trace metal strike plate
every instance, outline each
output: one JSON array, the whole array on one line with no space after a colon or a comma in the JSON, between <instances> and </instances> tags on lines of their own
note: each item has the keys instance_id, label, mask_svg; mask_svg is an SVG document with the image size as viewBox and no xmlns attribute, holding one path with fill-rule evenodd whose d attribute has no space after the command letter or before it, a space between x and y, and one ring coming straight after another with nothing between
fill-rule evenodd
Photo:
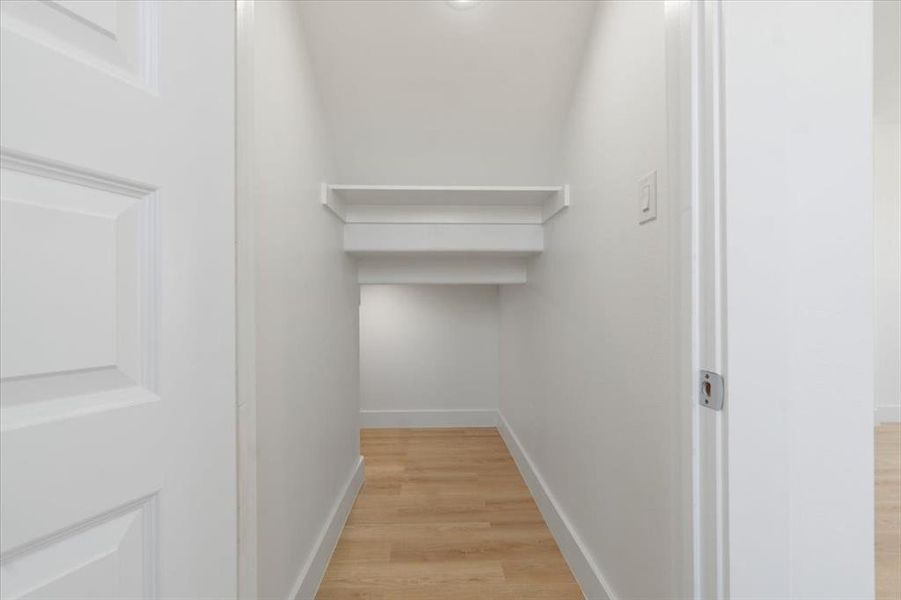
<instances>
[{"instance_id":1,"label":"metal strike plate","mask_svg":"<svg viewBox=\"0 0 901 600\"><path fill-rule=\"evenodd\" d=\"M723 376L715 372L704 370L699 370L699 390L698 401L699 405L718 411L723 409L725 389Z\"/></svg>"}]
</instances>

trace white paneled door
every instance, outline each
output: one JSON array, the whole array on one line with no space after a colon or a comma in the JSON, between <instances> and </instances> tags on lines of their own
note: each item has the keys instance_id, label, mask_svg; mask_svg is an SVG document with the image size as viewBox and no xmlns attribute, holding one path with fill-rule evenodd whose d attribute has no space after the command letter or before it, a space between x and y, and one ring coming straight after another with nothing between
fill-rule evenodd
<instances>
[{"instance_id":1,"label":"white paneled door","mask_svg":"<svg viewBox=\"0 0 901 600\"><path fill-rule=\"evenodd\" d=\"M225 598L236 595L236 555L234 326L234 5L226 1L86 0L0 1L0 412L0 596L4 598Z\"/></svg>"}]
</instances>

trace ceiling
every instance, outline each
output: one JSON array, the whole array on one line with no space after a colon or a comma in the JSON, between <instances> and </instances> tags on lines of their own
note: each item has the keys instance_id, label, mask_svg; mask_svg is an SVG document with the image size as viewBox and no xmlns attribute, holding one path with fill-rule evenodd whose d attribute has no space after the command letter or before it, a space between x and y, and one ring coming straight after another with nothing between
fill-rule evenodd
<instances>
[{"instance_id":1,"label":"ceiling","mask_svg":"<svg viewBox=\"0 0 901 600\"><path fill-rule=\"evenodd\" d=\"M565 118L596 3L583 1L487 0L468 10L456 10L443 1L304 1L302 12L309 48L334 145L340 183L410 185L555 185L553 164L558 134Z\"/></svg>"}]
</instances>

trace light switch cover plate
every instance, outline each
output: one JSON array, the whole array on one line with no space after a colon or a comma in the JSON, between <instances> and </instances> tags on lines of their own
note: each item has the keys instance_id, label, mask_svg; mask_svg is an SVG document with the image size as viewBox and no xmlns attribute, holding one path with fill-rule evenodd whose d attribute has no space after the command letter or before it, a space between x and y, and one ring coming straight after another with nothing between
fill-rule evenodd
<instances>
[{"instance_id":1,"label":"light switch cover plate","mask_svg":"<svg viewBox=\"0 0 901 600\"><path fill-rule=\"evenodd\" d=\"M653 171L639 180L638 187L638 216L639 224L643 224L656 219L657 213L657 172Z\"/></svg>"}]
</instances>

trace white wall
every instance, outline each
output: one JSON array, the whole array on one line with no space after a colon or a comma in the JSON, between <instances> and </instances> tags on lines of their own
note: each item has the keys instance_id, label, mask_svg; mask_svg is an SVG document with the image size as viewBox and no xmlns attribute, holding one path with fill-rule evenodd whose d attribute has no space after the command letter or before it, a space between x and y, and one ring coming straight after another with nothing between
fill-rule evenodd
<instances>
[{"instance_id":1,"label":"white wall","mask_svg":"<svg viewBox=\"0 0 901 600\"><path fill-rule=\"evenodd\" d=\"M360 387L364 426L412 424L480 424L479 419L489 418L492 423L498 403L498 287L490 285L361 285L360 324ZM423 415L424 411L442 414Z\"/></svg>"},{"instance_id":2,"label":"white wall","mask_svg":"<svg viewBox=\"0 0 901 600\"><path fill-rule=\"evenodd\" d=\"M852 1L742 2L724 2L727 331L726 365L727 389L729 583L733 599L872 598L874 593L873 484L873 378L872 3Z\"/></svg>"},{"instance_id":3,"label":"white wall","mask_svg":"<svg viewBox=\"0 0 901 600\"><path fill-rule=\"evenodd\" d=\"M879 0L874 6L874 164L876 303L876 330L875 395L877 420L901 421L901 3L894 0Z\"/></svg>"},{"instance_id":4,"label":"white wall","mask_svg":"<svg viewBox=\"0 0 901 600\"><path fill-rule=\"evenodd\" d=\"M352 261L343 253L341 224L318 203L319 186L332 172L319 103L308 62L298 3L265 1L255 3L255 192L257 272L256 319L257 400L259 597L264 598L287 598L338 496L358 458L358 288Z\"/></svg>"},{"instance_id":5,"label":"white wall","mask_svg":"<svg viewBox=\"0 0 901 600\"><path fill-rule=\"evenodd\" d=\"M686 555L683 525L688 509L681 490L680 461L681 418L673 372L671 307L670 210L666 184L665 28L663 2L602 2L598 8L562 148L563 160L558 179L572 185L572 207L547 225L545 252L530 265L528 284L501 288L501 411L617 598L670 598L683 593ZM658 220L638 225L637 191L639 178L658 169Z\"/></svg>"}]
</instances>

